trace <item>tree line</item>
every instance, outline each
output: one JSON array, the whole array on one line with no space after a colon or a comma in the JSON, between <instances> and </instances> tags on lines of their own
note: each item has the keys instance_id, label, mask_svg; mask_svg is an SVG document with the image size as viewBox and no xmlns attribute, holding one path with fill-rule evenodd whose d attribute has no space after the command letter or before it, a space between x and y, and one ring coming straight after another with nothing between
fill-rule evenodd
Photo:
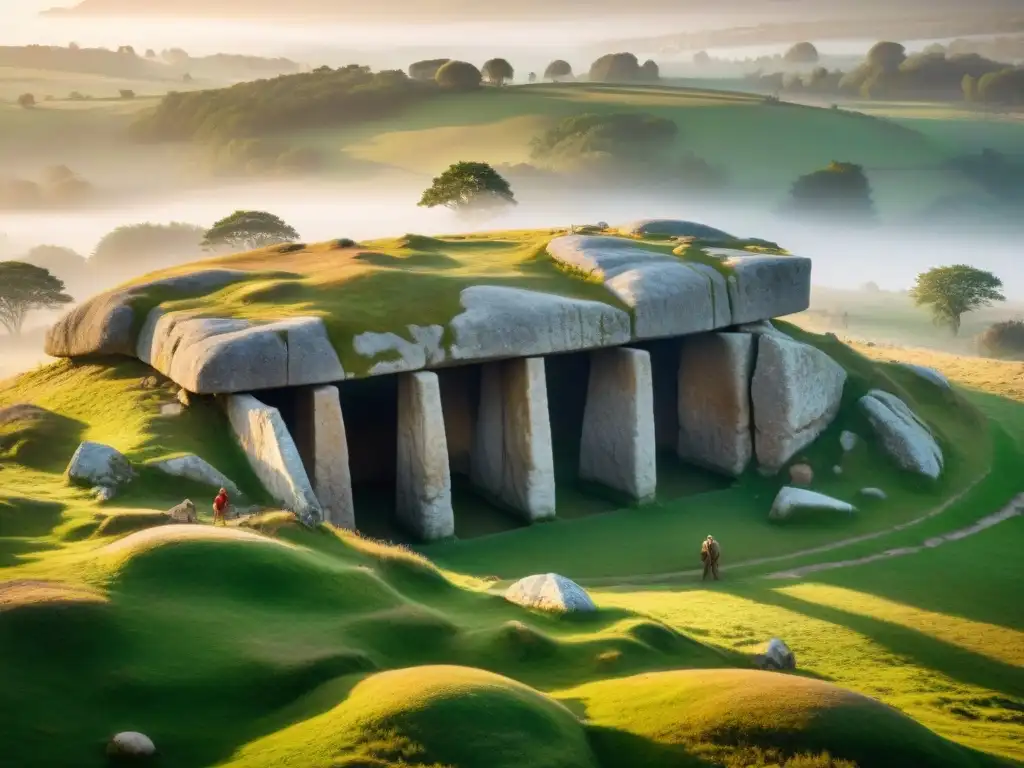
<instances>
[{"instance_id":1,"label":"tree line","mask_svg":"<svg viewBox=\"0 0 1024 768\"><path fill-rule=\"evenodd\" d=\"M411 106L445 92L473 91L486 85L500 87L516 79L515 69L505 58L492 58L479 67L467 61L435 59L414 62L406 72L399 70L372 71L369 67L354 64L336 69L324 66L313 71L236 84L225 88L167 94L153 111L141 115L131 127L132 136L145 141L209 141L253 138L289 130L344 125L391 116ZM597 58L586 74L588 80L596 82L653 82L659 79L658 65L650 60L642 63L631 53L613 53ZM543 79L559 82L574 79L573 69L566 60L556 59L545 68ZM535 72L526 77L529 83L539 80Z\"/></svg>"},{"instance_id":2,"label":"tree line","mask_svg":"<svg viewBox=\"0 0 1024 768\"><path fill-rule=\"evenodd\" d=\"M908 55L905 46L897 42L881 41L872 46L862 63L848 72L817 66L806 72L776 72L768 74L757 72L746 78L763 89L820 95L831 95L871 99L919 99L966 100L983 104L1002 105L1024 105L1024 67L993 60L976 53L950 52L940 46L927 49L921 53ZM809 42L793 47L787 57L801 47L805 55L788 58L792 62L815 63L818 59Z\"/></svg>"}]
</instances>

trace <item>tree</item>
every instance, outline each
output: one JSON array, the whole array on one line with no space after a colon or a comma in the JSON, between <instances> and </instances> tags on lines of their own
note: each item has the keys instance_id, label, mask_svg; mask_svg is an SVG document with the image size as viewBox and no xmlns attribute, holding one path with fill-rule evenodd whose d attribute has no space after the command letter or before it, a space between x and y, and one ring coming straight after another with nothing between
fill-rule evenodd
<instances>
[{"instance_id":1,"label":"tree","mask_svg":"<svg viewBox=\"0 0 1024 768\"><path fill-rule=\"evenodd\" d=\"M157 55L156 56L156 52L152 49L147 49L145 53L145 58L150 59L155 59Z\"/></svg>"},{"instance_id":2,"label":"tree","mask_svg":"<svg viewBox=\"0 0 1024 768\"><path fill-rule=\"evenodd\" d=\"M424 192L418 206L431 208L443 206L456 211L493 209L516 204L512 191L507 181L488 164L476 162L460 162L452 165L438 177L434 178L431 186Z\"/></svg>"},{"instance_id":3,"label":"tree","mask_svg":"<svg viewBox=\"0 0 1024 768\"><path fill-rule=\"evenodd\" d=\"M203 228L194 225L174 222L169 224L143 223L118 227L105 235L96 246L89 260L90 267L100 272L128 274L141 274L150 270L194 259L202 254Z\"/></svg>"},{"instance_id":4,"label":"tree","mask_svg":"<svg viewBox=\"0 0 1024 768\"><path fill-rule=\"evenodd\" d=\"M658 81L660 78L660 71L657 63L649 59L644 62L640 69L638 77L643 80L650 81Z\"/></svg>"},{"instance_id":5,"label":"tree","mask_svg":"<svg viewBox=\"0 0 1024 768\"><path fill-rule=\"evenodd\" d=\"M867 63L887 73L892 73L898 70L900 66L907 58L905 47L901 44L893 42L883 41L874 45L867 54Z\"/></svg>"},{"instance_id":6,"label":"tree","mask_svg":"<svg viewBox=\"0 0 1024 768\"><path fill-rule=\"evenodd\" d=\"M531 71L528 75L528 82L531 83L535 83L537 79L536 73Z\"/></svg>"},{"instance_id":7,"label":"tree","mask_svg":"<svg viewBox=\"0 0 1024 768\"><path fill-rule=\"evenodd\" d=\"M434 80L439 69L452 60L447 58L439 58L417 61L410 65L408 69L409 77L416 80L426 81L430 81Z\"/></svg>"},{"instance_id":8,"label":"tree","mask_svg":"<svg viewBox=\"0 0 1024 768\"><path fill-rule=\"evenodd\" d=\"M546 68L544 72L544 78L553 82L557 82L563 79L567 79L572 78L573 74L571 65L567 61L559 59L551 62Z\"/></svg>"},{"instance_id":9,"label":"tree","mask_svg":"<svg viewBox=\"0 0 1024 768\"><path fill-rule=\"evenodd\" d=\"M34 265L16 261L0 262L0 322L12 336L18 336L28 312L38 309L51 309L73 302L72 297L64 293L64 283L55 277L46 269Z\"/></svg>"},{"instance_id":10,"label":"tree","mask_svg":"<svg viewBox=\"0 0 1024 768\"><path fill-rule=\"evenodd\" d=\"M467 62L454 60L446 63L437 70L435 80L441 87L452 90L461 91L473 90L479 87L482 79L482 74L475 66Z\"/></svg>"},{"instance_id":11,"label":"tree","mask_svg":"<svg viewBox=\"0 0 1024 768\"><path fill-rule=\"evenodd\" d=\"M694 54L693 59L693 63L698 66L704 66L708 65L711 61L711 57L707 52L702 50Z\"/></svg>"},{"instance_id":12,"label":"tree","mask_svg":"<svg viewBox=\"0 0 1024 768\"><path fill-rule=\"evenodd\" d=\"M977 80L969 74L965 74L961 82L961 87L965 101L972 102L976 100L976 92Z\"/></svg>"},{"instance_id":13,"label":"tree","mask_svg":"<svg viewBox=\"0 0 1024 768\"><path fill-rule=\"evenodd\" d=\"M135 56L136 53L132 45L124 45L117 48L117 53L120 54Z\"/></svg>"},{"instance_id":14,"label":"tree","mask_svg":"<svg viewBox=\"0 0 1024 768\"><path fill-rule=\"evenodd\" d=\"M615 53L603 55L592 63L589 73L589 80L596 82L627 82L639 79L640 71L640 65L635 55L631 53Z\"/></svg>"},{"instance_id":15,"label":"tree","mask_svg":"<svg viewBox=\"0 0 1024 768\"><path fill-rule=\"evenodd\" d=\"M499 87L503 85L505 81L514 79L514 69L506 59L498 58L487 60L483 66L481 73L487 81Z\"/></svg>"},{"instance_id":16,"label":"tree","mask_svg":"<svg viewBox=\"0 0 1024 768\"><path fill-rule=\"evenodd\" d=\"M872 281L868 281L861 285L860 288L861 291L869 293L879 293L881 289L876 282Z\"/></svg>"},{"instance_id":17,"label":"tree","mask_svg":"<svg viewBox=\"0 0 1024 768\"><path fill-rule=\"evenodd\" d=\"M962 314L990 305L995 301L1004 301L1005 297L998 291L1002 286L1001 280L992 273L966 265L955 265L943 267L937 267L918 275L915 285L909 293L917 306L930 307L935 324L948 326L955 336L959 333Z\"/></svg>"},{"instance_id":18,"label":"tree","mask_svg":"<svg viewBox=\"0 0 1024 768\"><path fill-rule=\"evenodd\" d=\"M134 99L136 95L134 91L129 89L121 89L119 92L120 98L125 100Z\"/></svg>"},{"instance_id":19,"label":"tree","mask_svg":"<svg viewBox=\"0 0 1024 768\"><path fill-rule=\"evenodd\" d=\"M215 223L205 234L202 246L206 248L230 247L236 250L252 250L282 243L295 242L299 236L295 230L278 217L270 213L259 211L237 211Z\"/></svg>"},{"instance_id":20,"label":"tree","mask_svg":"<svg viewBox=\"0 0 1024 768\"><path fill-rule=\"evenodd\" d=\"M783 56L783 60L789 63L802 64L810 64L819 62L819 54L815 46L809 42L801 42L792 46Z\"/></svg>"},{"instance_id":21,"label":"tree","mask_svg":"<svg viewBox=\"0 0 1024 768\"><path fill-rule=\"evenodd\" d=\"M18 97L17 103L23 108L28 109L34 108L36 105L36 100L33 94L29 93L24 93Z\"/></svg>"},{"instance_id":22,"label":"tree","mask_svg":"<svg viewBox=\"0 0 1024 768\"><path fill-rule=\"evenodd\" d=\"M871 219L874 215L870 184L860 165L843 162L833 161L827 168L801 176L792 185L788 207L795 212L818 214L830 214L848 218Z\"/></svg>"}]
</instances>

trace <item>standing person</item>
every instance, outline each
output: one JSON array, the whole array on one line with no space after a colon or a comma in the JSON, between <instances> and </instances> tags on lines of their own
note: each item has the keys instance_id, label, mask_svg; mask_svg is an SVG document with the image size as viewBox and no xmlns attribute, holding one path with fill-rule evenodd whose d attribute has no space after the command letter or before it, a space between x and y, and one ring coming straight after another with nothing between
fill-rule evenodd
<instances>
[{"instance_id":1,"label":"standing person","mask_svg":"<svg viewBox=\"0 0 1024 768\"><path fill-rule=\"evenodd\" d=\"M719 580L718 569L718 564L720 557L720 548L718 542L709 534L701 547L701 558L704 565L702 581L706 579L710 571L713 576L714 580Z\"/></svg>"},{"instance_id":2,"label":"standing person","mask_svg":"<svg viewBox=\"0 0 1024 768\"><path fill-rule=\"evenodd\" d=\"M225 515L228 507L228 495L225 489L221 488L213 503L214 519L214 526L219 523L226 525Z\"/></svg>"}]
</instances>

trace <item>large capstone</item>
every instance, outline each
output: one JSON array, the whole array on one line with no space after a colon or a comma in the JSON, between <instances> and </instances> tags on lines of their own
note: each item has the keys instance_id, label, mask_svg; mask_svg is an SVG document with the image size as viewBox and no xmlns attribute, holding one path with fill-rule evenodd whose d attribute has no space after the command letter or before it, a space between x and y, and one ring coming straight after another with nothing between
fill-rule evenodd
<instances>
[{"instance_id":1,"label":"large capstone","mask_svg":"<svg viewBox=\"0 0 1024 768\"><path fill-rule=\"evenodd\" d=\"M899 398L887 392L873 389L858 402L885 450L902 469L934 479L939 477L943 468L943 453L927 425Z\"/></svg>"},{"instance_id":2,"label":"large capstone","mask_svg":"<svg viewBox=\"0 0 1024 768\"><path fill-rule=\"evenodd\" d=\"M483 365L480 400L471 464L471 478L474 484L500 504L510 509L528 521L535 521L554 517L556 508L553 453L546 387L544 361L540 358L519 358Z\"/></svg>"},{"instance_id":3,"label":"large capstone","mask_svg":"<svg viewBox=\"0 0 1024 768\"><path fill-rule=\"evenodd\" d=\"M286 509L293 512L307 525L316 525L322 521L322 510L314 492L297 447L278 410L267 405L250 395L231 395L226 398L226 412L237 439L250 465L268 493Z\"/></svg>"},{"instance_id":4,"label":"large capstone","mask_svg":"<svg viewBox=\"0 0 1024 768\"><path fill-rule=\"evenodd\" d=\"M115 488L132 481L134 472L128 459L112 447L98 443L86 441L81 443L73 455L66 470L66 474L69 480L77 485L98 486Z\"/></svg>"},{"instance_id":5,"label":"large capstone","mask_svg":"<svg viewBox=\"0 0 1024 768\"><path fill-rule=\"evenodd\" d=\"M656 453L653 390L650 355L642 350L620 348L592 352L581 440L579 474L581 479L602 484L625 494L636 501L652 501L656 492Z\"/></svg>"},{"instance_id":6,"label":"large capstone","mask_svg":"<svg viewBox=\"0 0 1024 768\"><path fill-rule=\"evenodd\" d=\"M349 458L349 449L338 389L333 384L303 390L298 399L298 414L295 437L316 497L322 509L325 521L340 528L354 530L356 526Z\"/></svg>"},{"instance_id":7,"label":"large capstone","mask_svg":"<svg viewBox=\"0 0 1024 768\"><path fill-rule=\"evenodd\" d=\"M681 458L694 464L737 477L745 470L753 454L751 427L750 382L753 371L756 339L747 333L719 333L685 338L682 343L678 377L678 416L679 422L678 453Z\"/></svg>"},{"instance_id":8,"label":"large capstone","mask_svg":"<svg viewBox=\"0 0 1024 768\"><path fill-rule=\"evenodd\" d=\"M838 414L846 378L845 370L823 352L809 345L769 335L763 335L759 337L756 363L751 388L754 424L754 448L759 465L766 472L775 473L799 451L815 440L832 422Z\"/></svg>"},{"instance_id":9,"label":"large capstone","mask_svg":"<svg viewBox=\"0 0 1024 768\"><path fill-rule=\"evenodd\" d=\"M793 256L757 254L742 250L721 248L707 248L708 253L722 258L724 266L731 271L728 280L729 298L732 310L732 323L739 324L754 322L801 312L807 309L810 303L811 259Z\"/></svg>"},{"instance_id":10,"label":"large capstone","mask_svg":"<svg viewBox=\"0 0 1024 768\"><path fill-rule=\"evenodd\" d=\"M511 602L531 608L555 612L591 612L596 610L596 606L585 590L570 579L554 573L532 575L519 580L509 587L504 597Z\"/></svg>"},{"instance_id":11,"label":"large capstone","mask_svg":"<svg viewBox=\"0 0 1024 768\"><path fill-rule=\"evenodd\" d=\"M398 391L398 424L396 514L404 526L423 540L436 540L454 535L454 519L451 497L451 481L440 388L437 375L429 371L400 375Z\"/></svg>"}]
</instances>

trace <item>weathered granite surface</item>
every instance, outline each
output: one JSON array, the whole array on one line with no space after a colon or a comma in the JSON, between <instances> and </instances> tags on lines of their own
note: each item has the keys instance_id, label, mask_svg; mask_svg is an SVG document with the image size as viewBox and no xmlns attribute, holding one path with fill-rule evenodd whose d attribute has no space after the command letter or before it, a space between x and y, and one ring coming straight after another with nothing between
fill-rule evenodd
<instances>
[{"instance_id":1,"label":"weathered granite surface","mask_svg":"<svg viewBox=\"0 0 1024 768\"><path fill-rule=\"evenodd\" d=\"M890 393L875 389L860 399L859 406L867 417L883 448L902 469L934 479L940 477L944 463L943 453L930 429L901 399Z\"/></svg>"}]
</instances>

